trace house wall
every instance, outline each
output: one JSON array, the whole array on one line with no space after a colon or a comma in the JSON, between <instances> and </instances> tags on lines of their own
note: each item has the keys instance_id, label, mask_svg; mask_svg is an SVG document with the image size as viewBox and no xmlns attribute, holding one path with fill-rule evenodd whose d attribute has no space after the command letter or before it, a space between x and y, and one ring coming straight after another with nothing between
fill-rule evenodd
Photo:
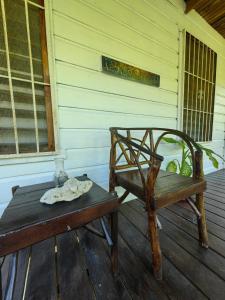
<instances>
[{"instance_id":1,"label":"house wall","mask_svg":"<svg viewBox=\"0 0 225 300\"><path fill-rule=\"evenodd\" d=\"M213 133L213 141L207 145L224 156L225 96L225 40L215 31L194 11L184 16L184 5L182 0L109 0L105 1L101 0L50 0L46 2L47 8L48 39L52 78L52 87L58 148L60 153L65 155L65 165L67 172L71 175L86 173L101 185L107 188L108 182L108 168L110 141L108 127L113 126L154 126L176 128L180 129L182 102L182 60L183 50L182 30L186 29L218 53L215 113ZM0 160L0 209L4 208L11 196L10 190L13 185L25 185L51 179L55 169L54 156L44 156L42 157ZM160 75L161 83L159 88L124 80L101 73L101 55L105 55ZM161 153L166 156L166 161L176 155L176 151L163 147ZM211 165L205 161L205 172L212 171Z\"/></svg>"}]
</instances>

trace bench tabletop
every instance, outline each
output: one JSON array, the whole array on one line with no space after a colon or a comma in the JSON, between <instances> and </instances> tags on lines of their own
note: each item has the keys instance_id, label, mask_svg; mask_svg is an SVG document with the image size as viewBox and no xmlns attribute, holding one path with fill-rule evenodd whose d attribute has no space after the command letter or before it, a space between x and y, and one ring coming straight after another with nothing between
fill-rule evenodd
<instances>
[{"instance_id":1,"label":"bench tabletop","mask_svg":"<svg viewBox=\"0 0 225 300\"><path fill-rule=\"evenodd\" d=\"M17 249L39 241L59 233L61 233L83 225L117 208L118 204L117 196L106 191L94 182L90 191L77 199L70 202L61 202L51 205L45 204L40 202L40 199L45 192L51 188L54 188L54 182L48 182L44 183L18 188L8 206L5 210L0 220L0 256L6 252L10 253L12 249L16 250ZM89 179L85 176L77 177L78 180L84 180ZM17 247L12 245L14 240L15 245L17 242ZM6 251L7 247L11 248Z\"/></svg>"}]
</instances>

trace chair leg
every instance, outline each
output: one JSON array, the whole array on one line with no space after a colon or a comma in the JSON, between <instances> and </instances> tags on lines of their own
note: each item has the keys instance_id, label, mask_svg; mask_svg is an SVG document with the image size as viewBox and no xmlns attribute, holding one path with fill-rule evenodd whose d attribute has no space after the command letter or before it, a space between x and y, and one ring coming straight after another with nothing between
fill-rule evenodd
<instances>
[{"instance_id":1,"label":"chair leg","mask_svg":"<svg viewBox=\"0 0 225 300\"><path fill-rule=\"evenodd\" d=\"M112 270L115 275L117 274L118 268L118 213L117 211L110 213L111 236L113 244L111 248L111 256Z\"/></svg>"},{"instance_id":2,"label":"chair leg","mask_svg":"<svg viewBox=\"0 0 225 300\"><path fill-rule=\"evenodd\" d=\"M205 210L204 199L204 194L203 193L197 194L196 195L196 205L202 217L198 218L198 225L199 237L199 241L204 248L208 248L208 236L206 222Z\"/></svg>"},{"instance_id":3,"label":"chair leg","mask_svg":"<svg viewBox=\"0 0 225 300\"><path fill-rule=\"evenodd\" d=\"M160 247L158 231L157 226L157 221L156 212L154 211L148 211L148 216L149 232L151 245L152 253L152 263L154 275L156 279L161 280L162 278L162 256Z\"/></svg>"}]
</instances>

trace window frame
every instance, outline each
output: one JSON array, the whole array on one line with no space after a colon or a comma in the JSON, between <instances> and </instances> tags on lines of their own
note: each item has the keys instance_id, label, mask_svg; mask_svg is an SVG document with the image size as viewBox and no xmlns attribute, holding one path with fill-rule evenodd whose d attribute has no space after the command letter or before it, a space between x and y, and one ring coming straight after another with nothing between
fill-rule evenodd
<instances>
[{"instance_id":1,"label":"window frame","mask_svg":"<svg viewBox=\"0 0 225 300\"><path fill-rule=\"evenodd\" d=\"M45 98L46 116L48 139L48 145L51 144L52 145L48 151L38 152L34 152L6 154L0 154L0 162L2 159L2 164L8 164L8 158L10 163L11 159L24 159L28 158L30 160L33 156L37 160L47 160L43 157L51 156L51 157L59 154L58 147L58 130L54 124L57 124L56 120L58 119L56 107L57 103L56 98L57 90L56 92L55 58L53 44L54 46L53 28L52 0L47 1L41 0L39 5L31 0L21 0L26 5L31 4L38 8L43 8L42 13L40 13L41 21L41 26L42 38L44 35L44 41L41 46L42 50L42 64L47 66L47 70L43 67L43 83L47 83L49 85L45 85ZM0 5L3 1L5 0L0 0Z\"/></svg>"},{"instance_id":2,"label":"window frame","mask_svg":"<svg viewBox=\"0 0 225 300\"><path fill-rule=\"evenodd\" d=\"M204 140L196 141L200 144L209 144L213 142L213 131L214 125L215 107L216 87L217 71L218 55L216 51L206 43L202 41L202 39L197 36L190 31L183 29L184 30L180 30L179 41L179 69L178 98L179 96L178 103L178 125L181 131L184 131L183 121L184 109L184 104L185 82L185 71L186 49L186 36L187 32L190 36L192 36L197 40L199 41L209 49L214 52L216 59L215 70L214 95L214 100L213 104L214 106L213 110L211 130L212 130L211 139L207 140Z\"/></svg>"}]
</instances>

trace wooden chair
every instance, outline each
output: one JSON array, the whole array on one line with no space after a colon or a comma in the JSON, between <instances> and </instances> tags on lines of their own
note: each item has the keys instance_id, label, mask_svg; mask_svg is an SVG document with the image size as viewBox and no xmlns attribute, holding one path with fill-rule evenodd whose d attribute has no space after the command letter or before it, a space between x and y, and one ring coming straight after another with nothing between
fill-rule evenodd
<instances>
[{"instance_id":1,"label":"wooden chair","mask_svg":"<svg viewBox=\"0 0 225 300\"><path fill-rule=\"evenodd\" d=\"M203 193L206 188L206 181L204 180L202 162L202 152L198 144L186 134L177 130L162 128L123 128L115 127L110 129L111 133L110 173L110 180L109 187L111 192L114 191L116 186L120 186L126 190L120 198L120 202L123 202L130 192L131 193L145 202L148 219L148 227L152 252L152 262L154 275L158 279L162 279L162 259L157 226L157 216L156 218L157 209L164 207L185 199L197 215L198 220L199 242L203 247L208 248L208 240L204 204L204 198ZM176 174L160 170L161 162L163 161L163 157L157 153L158 147L164 136L173 134L184 141L190 150L193 164L193 173L192 177L187 177ZM157 136L156 143L154 143L155 134ZM194 199L190 196L196 195Z\"/></svg>"}]
</instances>

